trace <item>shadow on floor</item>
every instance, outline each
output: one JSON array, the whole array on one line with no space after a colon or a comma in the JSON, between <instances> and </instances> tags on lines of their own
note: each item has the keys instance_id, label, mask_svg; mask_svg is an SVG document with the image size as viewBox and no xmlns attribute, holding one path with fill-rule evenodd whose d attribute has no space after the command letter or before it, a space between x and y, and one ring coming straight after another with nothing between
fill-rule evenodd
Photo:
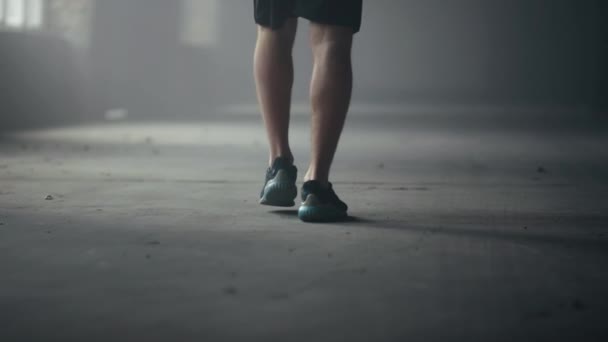
<instances>
[{"instance_id":1,"label":"shadow on floor","mask_svg":"<svg viewBox=\"0 0 608 342\"><path fill-rule=\"evenodd\" d=\"M337 225L346 223L357 224L366 224L371 225L378 222L360 217L353 216L349 216L343 220L335 222L325 223L326 224L333 224ZM276 215L285 218L291 218L298 219L298 209L284 209L282 210L273 210L268 213Z\"/></svg>"},{"instance_id":2,"label":"shadow on floor","mask_svg":"<svg viewBox=\"0 0 608 342\"><path fill-rule=\"evenodd\" d=\"M438 225L430 224L419 225L397 220L374 220L362 217L350 216L341 222L323 223L340 227L348 227L357 226L362 228L379 229L395 229L417 233L467 238L503 240L519 243L534 244L546 244L568 248L586 249L603 252L608 252L608 241L606 233L594 233L568 232L569 229L559 235L549 232L545 229L535 231L522 228L522 232L509 229L499 229L484 225L474 224L470 225L447 222ZM566 224L567 228L572 227L573 230L577 230L577 225L587 226L591 223L608 223L608 217L601 216L597 217L580 218L571 222L561 222L562 225ZM294 209L276 210L268 212L283 218L287 218L297 220L298 210ZM537 222L537 226L553 226L556 222ZM585 222L591 220L592 222Z\"/></svg>"},{"instance_id":3,"label":"shadow on floor","mask_svg":"<svg viewBox=\"0 0 608 342\"><path fill-rule=\"evenodd\" d=\"M273 210L268 213L276 215L284 218L297 218L298 216L298 210L296 209L283 209L281 210Z\"/></svg>"}]
</instances>

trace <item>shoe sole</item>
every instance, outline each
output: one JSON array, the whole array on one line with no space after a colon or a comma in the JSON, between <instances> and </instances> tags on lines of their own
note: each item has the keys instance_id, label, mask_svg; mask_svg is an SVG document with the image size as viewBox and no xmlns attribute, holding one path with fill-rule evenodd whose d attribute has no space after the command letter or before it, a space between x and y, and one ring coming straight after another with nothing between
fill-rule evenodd
<instances>
[{"instance_id":1,"label":"shoe sole","mask_svg":"<svg viewBox=\"0 0 608 342\"><path fill-rule=\"evenodd\" d=\"M273 180L269 181L264 189L264 193L259 203L266 206L285 207L291 207L295 206L295 199L297 196L297 188L295 184L290 181L285 171L280 170Z\"/></svg>"},{"instance_id":2,"label":"shoe sole","mask_svg":"<svg viewBox=\"0 0 608 342\"><path fill-rule=\"evenodd\" d=\"M338 209L330 205L324 205L319 202L315 195L309 195L305 202L301 206L298 211L298 217L304 222L311 223L334 222L345 220L348 216L346 212Z\"/></svg>"}]
</instances>

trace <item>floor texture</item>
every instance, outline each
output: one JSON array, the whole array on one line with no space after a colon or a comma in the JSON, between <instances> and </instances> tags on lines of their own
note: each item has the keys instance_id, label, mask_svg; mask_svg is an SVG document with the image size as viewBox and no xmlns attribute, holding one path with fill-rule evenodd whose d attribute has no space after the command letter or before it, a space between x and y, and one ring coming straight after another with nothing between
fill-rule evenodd
<instances>
[{"instance_id":1,"label":"floor texture","mask_svg":"<svg viewBox=\"0 0 608 342\"><path fill-rule=\"evenodd\" d=\"M355 118L349 122L335 164L333 181L338 194L350 205L352 217L344 223L308 225L298 221L295 209L277 210L257 205L267 161L264 134L257 118L212 120L205 122L110 123L6 133L0 141L0 341L569 341L608 341L608 135L569 124L549 130L542 123L526 124L458 119L445 116L435 122L413 117L373 119ZM295 119L292 140L301 176L306 170L309 131L306 119Z\"/></svg>"}]
</instances>

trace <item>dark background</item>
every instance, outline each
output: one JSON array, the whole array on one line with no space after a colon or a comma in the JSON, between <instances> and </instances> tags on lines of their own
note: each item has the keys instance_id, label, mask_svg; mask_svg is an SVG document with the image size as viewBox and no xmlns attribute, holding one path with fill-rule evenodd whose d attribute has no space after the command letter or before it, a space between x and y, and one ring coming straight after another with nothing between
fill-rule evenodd
<instances>
[{"instance_id":1,"label":"dark background","mask_svg":"<svg viewBox=\"0 0 608 342\"><path fill-rule=\"evenodd\" d=\"M432 0L383 0L364 2L364 29L357 35L354 54L356 71L355 104L457 107L477 107L481 106L556 109L550 115L570 115L605 116L607 104L607 31L608 4L599 0L466 0L455 2ZM255 95L251 73L251 60L256 32L252 17L252 4L247 1L205 1L199 13L189 10L185 1L143 0L106 0L91 2L90 18L83 22L87 31L79 44L74 44L69 38L46 27L32 31L2 29L0 33L0 91L2 99L1 129L102 120L107 110L126 109L130 119L204 119L216 116L235 105L255 108ZM307 44L307 24L302 20L295 54L297 65L297 82L294 93L296 103L306 103L310 59ZM183 34L184 21L198 21L210 32L211 41L203 44L187 44Z\"/></svg>"}]
</instances>

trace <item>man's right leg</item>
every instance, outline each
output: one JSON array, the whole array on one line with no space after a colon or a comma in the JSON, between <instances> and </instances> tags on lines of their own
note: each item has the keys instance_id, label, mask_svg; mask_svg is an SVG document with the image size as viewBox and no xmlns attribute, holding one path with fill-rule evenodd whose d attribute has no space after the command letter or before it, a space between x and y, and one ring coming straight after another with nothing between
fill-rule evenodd
<instances>
[{"instance_id":1,"label":"man's right leg","mask_svg":"<svg viewBox=\"0 0 608 342\"><path fill-rule=\"evenodd\" d=\"M314 60L313 74L311 84L312 122L312 140L311 161L302 190L303 203L299 211L299 217L304 221L318 222L340 220L347 216L348 206L337 197L329 180L330 169L343 128L350 103L353 81L351 61L351 50L354 30L349 27L320 24L312 22L311 27L311 42Z\"/></svg>"},{"instance_id":2,"label":"man's right leg","mask_svg":"<svg viewBox=\"0 0 608 342\"><path fill-rule=\"evenodd\" d=\"M330 170L343 128L350 103L353 84L353 76L351 60L351 52L353 37L353 28L311 23L311 29L310 38L314 61L312 78L310 88L312 111L312 148L311 163L305 178L306 181L317 181L328 186Z\"/></svg>"},{"instance_id":3,"label":"man's right leg","mask_svg":"<svg viewBox=\"0 0 608 342\"><path fill-rule=\"evenodd\" d=\"M297 177L297 170L293 163L293 156L289 144L289 132L291 97L291 93L294 76L292 50L297 28L297 18L289 18L282 27L275 29L259 26L254 59L254 70L258 96L270 146L270 166L267 171L265 183L260 196L260 203L264 205L287 207L295 205L294 199L297 195L297 188L295 184Z\"/></svg>"}]
</instances>

